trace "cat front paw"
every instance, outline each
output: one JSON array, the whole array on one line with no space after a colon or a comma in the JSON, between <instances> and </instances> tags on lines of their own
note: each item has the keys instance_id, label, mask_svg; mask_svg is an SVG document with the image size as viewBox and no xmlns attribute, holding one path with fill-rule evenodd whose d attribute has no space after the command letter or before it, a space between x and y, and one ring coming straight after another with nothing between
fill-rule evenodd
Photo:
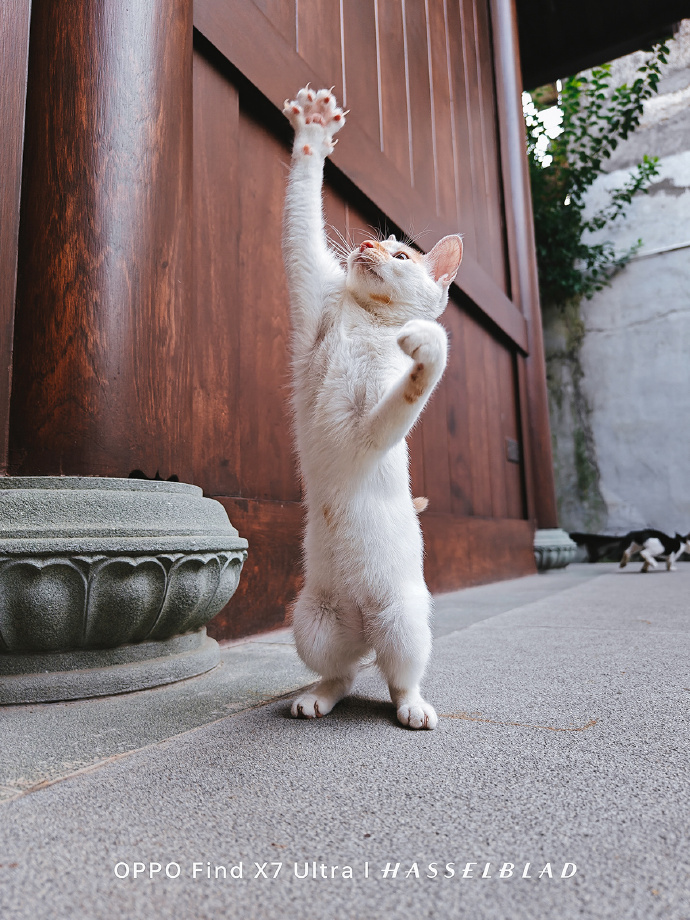
<instances>
[{"instance_id":1,"label":"cat front paw","mask_svg":"<svg viewBox=\"0 0 690 920\"><path fill-rule=\"evenodd\" d=\"M410 357L419 365L430 368L442 370L445 366L447 358L447 336L444 329L437 323L426 320L411 320L403 326L397 338L397 342L402 351Z\"/></svg>"},{"instance_id":2,"label":"cat front paw","mask_svg":"<svg viewBox=\"0 0 690 920\"><path fill-rule=\"evenodd\" d=\"M432 730L436 728L438 723L438 718L434 708L428 703L421 698L413 702L407 702L398 706L397 713L398 721L403 725L412 729L425 729Z\"/></svg>"},{"instance_id":3,"label":"cat front paw","mask_svg":"<svg viewBox=\"0 0 690 920\"><path fill-rule=\"evenodd\" d=\"M290 122L295 132L295 152L307 155L318 152L325 156L332 152L336 142L333 137L345 123L345 113L338 107L332 90L322 89L316 92L307 86L299 91L295 99L285 101L283 112Z\"/></svg>"},{"instance_id":4,"label":"cat front paw","mask_svg":"<svg viewBox=\"0 0 690 920\"><path fill-rule=\"evenodd\" d=\"M446 365L447 357L447 337L445 331L439 324L424 320L412 320L404 325L397 338L398 346L415 362L408 374L403 393L404 400L411 405L428 395L440 378Z\"/></svg>"}]
</instances>

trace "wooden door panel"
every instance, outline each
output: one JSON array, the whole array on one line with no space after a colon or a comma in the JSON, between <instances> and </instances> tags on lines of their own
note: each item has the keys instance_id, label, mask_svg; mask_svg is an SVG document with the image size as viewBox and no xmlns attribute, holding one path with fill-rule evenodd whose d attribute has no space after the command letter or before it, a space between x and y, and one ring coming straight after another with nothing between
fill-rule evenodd
<instances>
[{"instance_id":1,"label":"wooden door panel","mask_svg":"<svg viewBox=\"0 0 690 920\"><path fill-rule=\"evenodd\" d=\"M444 378L447 395L447 420L448 458L450 481L450 512L457 516L466 516L472 514L472 493L471 460L472 446L469 435L469 384L465 354L465 329L467 322L465 314L452 304L446 310L443 320L449 335L449 360Z\"/></svg>"},{"instance_id":2,"label":"wooden door panel","mask_svg":"<svg viewBox=\"0 0 690 920\"><path fill-rule=\"evenodd\" d=\"M506 455L506 477L507 517L515 519L527 517L524 498L524 453L519 425L517 373L516 375L515 356L505 349L499 355L499 379L503 402L502 414L504 439L509 439L517 444L519 452L519 462L511 461Z\"/></svg>"},{"instance_id":3,"label":"wooden door panel","mask_svg":"<svg viewBox=\"0 0 690 920\"><path fill-rule=\"evenodd\" d=\"M342 133L332 159L335 166L372 200L400 229L413 236L423 230L429 232L420 241L422 249L447 233L464 232L455 216L437 211L431 91L428 51L429 35L424 3L404 3L403 48L392 46L400 37L399 31L383 35L380 28L377 52L361 53L355 44L356 72L369 72L374 62L389 60L394 49L401 57L408 43L417 50L413 60L407 56L405 87L410 106L400 105L401 118L406 114L410 128L407 154L413 169L412 177L399 170L400 156L391 158L381 144L381 130L375 132L372 119L385 117L383 90L378 106L378 80L373 84L366 99L351 113L349 129ZM345 71L351 70L346 44L335 38L340 27L340 4L326 0L299 0L297 41L300 45L300 22L307 31L298 54L289 35L286 39L253 0L195 0L195 26L223 55L279 109L285 98L307 82L321 86L342 83L342 73L337 67L341 48L345 46ZM483 166L485 158L498 162L498 149L486 148L480 120L475 116L469 124L474 150L471 171L458 169L457 174L464 191L455 193L465 212L470 199L473 206L473 221L468 220L468 251L456 283L485 315L523 351L527 351L527 333L524 317L506 295L505 280L499 270L494 278L492 248L505 246L503 239L491 238L486 209L502 205L491 196ZM465 12L472 22L472 36L464 35L462 49L456 48L457 36L450 30L451 17L447 18L451 55L459 53L465 62L465 81L470 90L468 99L476 114L483 103L477 73L492 70L491 45L484 44L483 61L478 61L474 44L475 3L486 5L487 0L457 0L472 8ZM374 0L360 0L342 5L348 18L352 8L370 23ZM495 123L496 108L494 99L483 118ZM321 45L313 35L315 22L325 33ZM388 56L381 53L382 45L388 44ZM499 266L505 261L502 253L497 257Z\"/></svg>"},{"instance_id":4,"label":"wooden door panel","mask_svg":"<svg viewBox=\"0 0 690 920\"><path fill-rule=\"evenodd\" d=\"M472 170L471 135L470 131L471 115L468 104L467 71L467 57L464 51L463 19L459 0L446 0L445 7L449 48L449 72L450 90L453 101L453 116L452 125L458 189L457 203L458 207L458 226L462 229L467 255L476 262L478 256L477 233L474 209L474 198Z\"/></svg>"},{"instance_id":5,"label":"wooden door panel","mask_svg":"<svg viewBox=\"0 0 690 920\"><path fill-rule=\"evenodd\" d=\"M382 150L394 169L404 187L409 187L411 180L410 133L409 126L409 98L405 56L400 54L400 48L405 47L405 28L403 16L404 7L400 0L377 0L379 34L387 35L388 41L379 42L379 67L381 132Z\"/></svg>"},{"instance_id":6,"label":"wooden door panel","mask_svg":"<svg viewBox=\"0 0 690 920\"><path fill-rule=\"evenodd\" d=\"M357 132L361 132L381 151L380 85L377 67L378 28L375 4L354 4L343 3L341 7L343 18L341 25L344 56L343 99L345 108L351 110L351 119L355 124ZM333 81L325 80L328 85ZM318 71L325 75L325 70Z\"/></svg>"},{"instance_id":7,"label":"wooden door panel","mask_svg":"<svg viewBox=\"0 0 690 920\"><path fill-rule=\"evenodd\" d=\"M289 130L276 108L302 84L331 85L352 112L325 174L324 217L334 246L350 248L377 231L419 233L422 249L446 232L464 231L467 257L442 320L451 342L447 371L409 439L412 494L429 498L429 509L422 514L427 582L434 592L533 570L532 525L524 519L524 466L507 460L506 438L523 442L518 368L528 340L524 318L508 297L492 64L485 0L360 0L341 4L326 0L294 0L282 6L273 0L196 0L195 25L211 44L198 43L195 144L196 258L199 322L217 329L197 351L195 414L198 483L224 503L233 522L250 543L250 557L237 595L212 626L214 636L230 637L282 624L302 580L299 562L303 514L289 422L289 314L280 247L284 190L289 163ZM215 66L200 58L221 51Z\"/></svg>"},{"instance_id":8,"label":"wooden door panel","mask_svg":"<svg viewBox=\"0 0 690 920\"><path fill-rule=\"evenodd\" d=\"M481 132L484 154L483 163L487 198L488 232L488 249L491 255L491 277L503 290L507 292L506 244L500 172L500 161L496 113L494 70L481 65L478 69ZM479 61L492 60L491 31L489 17L488 2L477 2L475 16L475 37L477 42Z\"/></svg>"},{"instance_id":9,"label":"wooden door panel","mask_svg":"<svg viewBox=\"0 0 690 920\"><path fill-rule=\"evenodd\" d=\"M489 443L488 453L491 488L491 499L492 517L500 519L507 517L506 474L506 454L503 427L499 371L500 373L500 355L505 349L489 336L484 336L484 377L485 383L487 435Z\"/></svg>"},{"instance_id":10,"label":"wooden door panel","mask_svg":"<svg viewBox=\"0 0 690 920\"><path fill-rule=\"evenodd\" d=\"M446 2L436 2L427 5L428 38L428 51L433 92L434 144L435 148L434 159L436 179L436 211L449 224L454 222L466 235L469 231L461 222L459 216L460 178L457 172L457 160L454 147L454 108L451 90L450 67L451 43L453 39L448 30Z\"/></svg>"},{"instance_id":11,"label":"wooden door panel","mask_svg":"<svg viewBox=\"0 0 690 920\"><path fill-rule=\"evenodd\" d=\"M297 4L297 35L295 49L299 55L317 75L330 75L326 82L320 82L315 88L335 84L340 100L343 94L342 79L343 70L342 57L340 12L340 5L329 0L300 0ZM287 84L284 92L290 99L302 84L291 87ZM290 74L286 72L285 79L289 80Z\"/></svg>"},{"instance_id":12,"label":"wooden door panel","mask_svg":"<svg viewBox=\"0 0 690 920\"><path fill-rule=\"evenodd\" d=\"M289 46L297 48L297 37L298 24L297 7L298 0L253 0L254 4L273 25Z\"/></svg>"},{"instance_id":13,"label":"wooden door panel","mask_svg":"<svg viewBox=\"0 0 690 920\"><path fill-rule=\"evenodd\" d=\"M434 129L432 113L432 91L429 72L427 24L424 4L406 2L404 6L405 14L406 53L410 106L410 139L412 170L412 187L415 193L414 208L409 221L415 233L419 233L425 226L430 213L438 215L435 182Z\"/></svg>"},{"instance_id":14,"label":"wooden door panel","mask_svg":"<svg viewBox=\"0 0 690 920\"><path fill-rule=\"evenodd\" d=\"M196 301L195 327L202 332L194 337L194 384L193 427L195 447L194 460L194 481L209 494L241 495L240 402L240 326L241 294L239 282L240 225L240 116L239 93L233 85L198 53L194 55L194 246Z\"/></svg>"},{"instance_id":15,"label":"wooden door panel","mask_svg":"<svg viewBox=\"0 0 690 920\"><path fill-rule=\"evenodd\" d=\"M465 326L465 361L467 384L468 438L471 448L470 463L472 514L481 517L492 517L492 509L487 404L485 371L484 342L485 333L476 321L468 317Z\"/></svg>"},{"instance_id":16,"label":"wooden door panel","mask_svg":"<svg viewBox=\"0 0 690 920\"><path fill-rule=\"evenodd\" d=\"M246 110L241 110L240 129L240 214L241 240L238 277L241 294L237 319L240 327L240 365L241 397L237 410L240 415L240 449L243 457L250 457L252 462L242 462L241 494L248 498L299 501L300 493L291 444L289 397L289 346L290 332L287 289L281 260L282 208L288 153L274 136Z\"/></svg>"},{"instance_id":17,"label":"wooden door panel","mask_svg":"<svg viewBox=\"0 0 690 920\"><path fill-rule=\"evenodd\" d=\"M2 180L0 187L0 475L5 475L7 470L13 342L20 210L20 199L25 111L27 88L31 0L10 0L4 3L0 23L0 120L3 136L0 152L0 173Z\"/></svg>"}]
</instances>

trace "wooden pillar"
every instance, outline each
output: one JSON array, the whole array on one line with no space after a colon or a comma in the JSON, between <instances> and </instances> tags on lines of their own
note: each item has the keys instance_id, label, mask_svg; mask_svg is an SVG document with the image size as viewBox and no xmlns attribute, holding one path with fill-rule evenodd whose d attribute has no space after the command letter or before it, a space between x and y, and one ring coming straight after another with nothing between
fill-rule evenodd
<instances>
[{"instance_id":1,"label":"wooden pillar","mask_svg":"<svg viewBox=\"0 0 690 920\"><path fill-rule=\"evenodd\" d=\"M192 143L192 0L34 0L31 27L10 430L10 473L17 475L49 474L126 476L136 468L152 475L191 477L191 409L190 336L193 302L191 247Z\"/></svg>"},{"instance_id":2,"label":"wooden pillar","mask_svg":"<svg viewBox=\"0 0 690 920\"><path fill-rule=\"evenodd\" d=\"M523 409L527 422L529 459L526 465L531 481L527 483L530 509L540 529L558 528L558 524L546 383L546 377L531 196L526 150L526 141L521 99L522 89L516 12L514 0L491 0L491 7L499 117L501 153L505 195L507 233L510 258L512 298L521 307L527 323L529 353L524 360L524 373L526 405Z\"/></svg>"},{"instance_id":3,"label":"wooden pillar","mask_svg":"<svg viewBox=\"0 0 690 920\"><path fill-rule=\"evenodd\" d=\"M6 474L9 426L12 357L13 344L22 161L31 0L4 0L0 17L0 137L2 141L0 145L0 474Z\"/></svg>"}]
</instances>

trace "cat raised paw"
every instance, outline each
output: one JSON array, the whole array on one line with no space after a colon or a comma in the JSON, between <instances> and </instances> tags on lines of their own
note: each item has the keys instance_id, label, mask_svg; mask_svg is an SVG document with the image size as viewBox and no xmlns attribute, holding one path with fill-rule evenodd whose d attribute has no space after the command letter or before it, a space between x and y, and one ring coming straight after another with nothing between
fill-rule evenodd
<instances>
[{"instance_id":1,"label":"cat raised paw","mask_svg":"<svg viewBox=\"0 0 690 920\"><path fill-rule=\"evenodd\" d=\"M306 155L313 153L315 148L325 156L333 150L336 142L333 137L345 123L345 113L338 107L332 90L322 89L316 92L307 86L297 93L296 100L285 100L283 112L290 122L297 136L304 135L304 145L296 145L295 150L300 151Z\"/></svg>"}]
</instances>

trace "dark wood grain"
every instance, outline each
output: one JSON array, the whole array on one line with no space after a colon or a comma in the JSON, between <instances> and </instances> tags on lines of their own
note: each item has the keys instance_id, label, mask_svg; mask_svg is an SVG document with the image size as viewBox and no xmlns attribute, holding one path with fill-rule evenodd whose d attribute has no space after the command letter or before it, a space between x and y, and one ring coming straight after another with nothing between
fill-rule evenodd
<instances>
[{"instance_id":1,"label":"dark wood grain","mask_svg":"<svg viewBox=\"0 0 690 920\"><path fill-rule=\"evenodd\" d=\"M412 163L412 179L415 198L410 204L411 216L408 222L415 234L424 230L429 214L438 215L436 188L436 166L435 143L426 13L425 4L421 2L404 2L409 84Z\"/></svg>"},{"instance_id":2,"label":"dark wood grain","mask_svg":"<svg viewBox=\"0 0 690 920\"><path fill-rule=\"evenodd\" d=\"M450 47L451 37L448 32L446 4L443 0L425 0L433 105L436 176L436 208L438 215L450 223L455 222L460 230L458 214L459 194L454 132L454 107L452 103L450 73Z\"/></svg>"},{"instance_id":3,"label":"dark wood grain","mask_svg":"<svg viewBox=\"0 0 690 920\"><path fill-rule=\"evenodd\" d=\"M417 424L408 437L411 486L413 497L427 497L425 493L426 483L424 464L424 439L423 435L424 423L424 416Z\"/></svg>"},{"instance_id":4,"label":"dark wood grain","mask_svg":"<svg viewBox=\"0 0 690 920\"><path fill-rule=\"evenodd\" d=\"M243 568L238 588L230 603L209 623L208 633L217 639L231 639L284 626L288 621L290 605L294 600L302 583L301 556L301 536L303 525L303 510L299 503L263 501L251 501L223 496L213 496L224 506L231 521L249 542L248 557Z\"/></svg>"},{"instance_id":5,"label":"dark wood grain","mask_svg":"<svg viewBox=\"0 0 690 920\"><path fill-rule=\"evenodd\" d=\"M505 349L489 336L484 336L484 372L486 403L486 422L489 445L488 457L491 488L491 497L492 517L497 518L507 518L506 469L506 457L504 427L502 415L504 407L500 390L500 369L501 353L505 353Z\"/></svg>"},{"instance_id":6,"label":"dark wood grain","mask_svg":"<svg viewBox=\"0 0 690 920\"><path fill-rule=\"evenodd\" d=\"M405 186L409 186L411 173L409 117L409 83L407 78L405 56L399 52L404 45L403 6L399 0L378 0L377 5L380 40L378 48L381 97L382 137L383 151L387 159L392 163Z\"/></svg>"},{"instance_id":7,"label":"dark wood grain","mask_svg":"<svg viewBox=\"0 0 690 920\"><path fill-rule=\"evenodd\" d=\"M447 25L449 78L452 100L452 119L455 165L457 177L457 200L458 204L457 223L458 227L464 235L465 257L476 262L477 256L477 238L475 226L471 163L470 128L471 115L466 104L467 96L466 88L462 22L458 0L444 0L445 13Z\"/></svg>"},{"instance_id":8,"label":"dark wood grain","mask_svg":"<svg viewBox=\"0 0 690 920\"><path fill-rule=\"evenodd\" d=\"M494 76L495 70L489 16L488 0L475 0L475 36L478 52L478 79L480 106L480 122L482 141L484 151L483 166L487 199L485 206L488 218L488 249L491 256L491 277L503 290L507 292L507 281L505 239L499 145L497 126L497 106Z\"/></svg>"},{"instance_id":9,"label":"dark wood grain","mask_svg":"<svg viewBox=\"0 0 690 920\"><path fill-rule=\"evenodd\" d=\"M514 360L514 356L509 350L499 349L496 353L496 380L499 392L500 410L500 427L499 436L502 441L502 460L506 501L505 518L525 518L522 483L523 469L523 462L512 462L508 456L508 439L517 443L521 459L524 452L521 433L518 427L517 384Z\"/></svg>"},{"instance_id":10,"label":"dark wood grain","mask_svg":"<svg viewBox=\"0 0 690 920\"><path fill-rule=\"evenodd\" d=\"M379 79L377 60L377 38L376 3L354 4L345 2L342 6L343 12L342 34L345 60L345 90L344 101L346 108L350 110L349 123L360 136L364 135L380 150L382 146L382 130L380 112ZM337 7L337 3L330 6Z\"/></svg>"},{"instance_id":11,"label":"dark wood grain","mask_svg":"<svg viewBox=\"0 0 690 920\"><path fill-rule=\"evenodd\" d=\"M20 204L20 198L29 41L31 0L4 0L0 20L0 133L2 140L0 147L0 240L0 475L7 472L11 380Z\"/></svg>"},{"instance_id":12,"label":"dark wood grain","mask_svg":"<svg viewBox=\"0 0 690 920\"><path fill-rule=\"evenodd\" d=\"M240 111L239 92L202 54L194 53L194 198L195 326L199 333L193 339L194 400L193 404L194 480L208 494L239 494L242 475L240 441L240 417L242 413L240 369L242 298L239 271L242 225L240 218L241 165L240 160Z\"/></svg>"},{"instance_id":13,"label":"dark wood grain","mask_svg":"<svg viewBox=\"0 0 690 920\"><path fill-rule=\"evenodd\" d=\"M470 242L469 251L475 258L480 268L490 277L492 259L487 246L489 219L486 206L487 194L483 160L484 152L481 128L482 117L478 78L479 66L475 34L475 0L455 0L459 7L462 40L461 57L464 72L463 78L465 92L464 108L468 119L469 161L469 175L471 179L475 238Z\"/></svg>"},{"instance_id":14,"label":"dark wood grain","mask_svg":"<svg viewBox=\"0 0 690 920\"><path fill-rule=\"evenodd\" d=\"M452 515L437 515L431 512L424 512L421 517L425 548L425 579L433 593L449 592L471 585L518 577L536 572L533 544L534 528L528 521L484 520L477 518L463 518Z\"/></svg>"},{"instance_id":15,"label":"dark wood grain","mask_svg":"<svg viewBox=\"0 0 690 920\"><path fill-rule=\"evenodd\" d=\"M104 6L95 0L76 0L67 4L35 4L32 15L21 217L10 442L10 470L18 474L74 474L126 476L136 467L149 475L191 477L191 412L190 331L193 297L191 266L192 123L192 34L191 3Z\"/></svg>"},{"instance_id":16,"label":"dark wood grain","mask_svg":"<svg viewBox=\"0 0 690 920\"><path fill-rule=\"evenodd\" d=\"M314 85L330 85L339 79L331 73L320 74L290 46L277 29L250 0L195 0L194 25L274 106L281 109L288 90L287 84L296 88L310 82ZM433 175L424 174L423 185L432 189L430 198L417 188L410 187L410 180L380 148L380 143L371 139L366 132L343 131L332 159L334 165L402 230L413 236L421 231L426 231L419 243L421 248L428 248L443 235L464 231L454 218L450 221L439 218L429 204L435 194ZM457 279L457 285L490 319L493 323L523 350L528 349L525 318L490 276L490 257L484 258L488 268L481 267L470 245ZM429 138L424 136L423 125L430 125L429 94L427 90L426 110L415 109L414 114L418 128L414 130L427 153L417 153L418 164L429 160ZM418 32L423 28L420 42L426 47L426 27L420 25L420 0L414 0L412 17ZM463 171L464 181L474 190L477 179L475 173ZM481 240L486 239L486 220L482 231L475 219L475 230ZM485 208L485 197L477 194L474 207ZM414 94L420 105L424 103L425 91L417 89ZM264 48L265 54L257 54L255 48ZM427 89L429 84L427 61Z\"/></svg>"},{"instance_id":17,"label":"dark wood grain","mask_svg":"<svg viewBox=\"0 0 690 920\"><path fill-rule=\"evenodd\" d=\"M241 398L239 403L241 467L240 494L252 499L300 500L300 488L295 467L290 424L289 393L290 380L289 359L290 326L287 287L282 266L281 246L283 197L289 159L289 152L254 115L253 109L241 107L239 148L241 244L239 248L239 300L240 351L234 358L239 364Z\"/></svg>"},{"instance_id":18,"label":"dark wood grain","mask_svg":"<svg viewBox=\"0 0 690 920\"><path fill-rule=\"evenodd\" d=\"M465 328L467 321L464 313L452 302L444 313L444 323L449 333L449 353L448 364L445 374L447 397L447 417L448 457L451 499L450 511L455 515L464 517L470 515L472 510L471 456L472 446L470 439L468 415L468 403L473 393L468 380L465 353Z\"/></svg>"},{"instance_id":19,"label":"dark wood grain","mask_svg":"<svg viewBox=\"0 0 690 920\"><path fill-rule=\"evenodd\" d=\"M534 450L531 442L530 415L528 401L528 395L526 361L525 357L517 355L516 364L518 395L518 418L519 430L522 436L523 483L525 515L531 521L537 521L536 492L539 486L533 465Z\"/></svg>"},{"instance_id":20,"label":"dark wood grain","mask_svg":"<svg viewBox=\"0 0 690 920\"><path fill-rule=\"evenodd\" d=\"M265 15L267 20L271 22L287 42L296 50L297 46L297 0L251 0ZM304 5L304 0L300 0L300 6Z\"/></svg>"},{"instance_id":21,"label":"dark wood grain","mask_svg":"<svg viewBox=\"0 0 690 920\"><path fill-rule=\"evenodd\" d=\"M448 430L447 425L448 381L443 377L424 410L422 433L422 440L424 460L424 494L429 500L430 508L439 513L451 513L451 496L449 462Z\"/></svg>"},{"instance_id":22,"label":"dark wood grain","mask_svg":"<svg viewBox=\"0 0 690 920\"><path fill-rule=\"evenodd\" d=\"M338 99L343 99L343 67L341 42L340 4L331 0L297 0L297 48L299 55L315 73L326 75L326 81L318 85L334 86ZM303 83L290 90L284 86L283 93L295 93ZM264 65L269 62L263 60Z\"/></svg>"},{"instance_id":23,"label":"dark wood grain","mask_svg":"<svg viewBox=\"0 0 690 920\"><path fill-rule=\"evenodd\" d=\"M470 472L471 476L472 514L483 517L491 517L492 511L490 465L490 446L488 429L484 341L486 333L477 322L468 317L464 327L465 363L468 391L468 402L467 413L468 435L471 446Z\"/></svg>"}]
</instances>

